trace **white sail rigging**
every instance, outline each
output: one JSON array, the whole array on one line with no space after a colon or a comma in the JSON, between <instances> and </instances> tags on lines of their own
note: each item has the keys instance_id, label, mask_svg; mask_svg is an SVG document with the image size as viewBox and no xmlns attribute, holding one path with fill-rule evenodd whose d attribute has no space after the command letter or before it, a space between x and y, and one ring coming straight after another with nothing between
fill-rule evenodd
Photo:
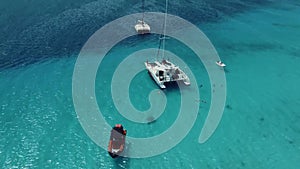
<instances>
[{"instance_id":1,"label":"white sail rigging","mask_svg":"<svg viewBox=\"0 0 300 169\"><path fill-rule=\"evenodd\" d=\"M149 73L152 77L159 87L163 89L166 88L165 83L175 81L181 81L186 85L190 85L190 80L189 78L179 67L168 60L165 59L165 48L166 32L167 14L168 4L168 0L166 0L166 5L164 19L163 35L160 39L159 46L157 53L157 57L156 61L152 62L148 62L148 61L145 62L145 66ZM159 63L158 55L159 56L161 48L161 44L162 46L162 59Z\"/></svg>"}]
</instances>

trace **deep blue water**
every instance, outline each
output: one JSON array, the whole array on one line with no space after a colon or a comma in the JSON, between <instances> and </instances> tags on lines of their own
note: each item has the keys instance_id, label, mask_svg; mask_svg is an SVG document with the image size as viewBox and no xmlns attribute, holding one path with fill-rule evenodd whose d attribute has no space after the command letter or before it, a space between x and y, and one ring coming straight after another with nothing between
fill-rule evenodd
<instances>
[{"instance_id":1,"label":"deep blue water","mask_svg":"<svg viewBox=\"0 0 300 169\"><path fill-rule=\"evenodd\" d=\"M211 138L203 144L198 144L198 137L209 109L210 91L209 79L204 66L196 57L191 56L189 48L172 39L167 40L166 48L181 57L196 76L197 83L203 85L200 89L201 99L208 101L199 105L199 113L194 126L182 142L172 149L160 155L144 159L127 158L111 159L105 151L94 143L83 130L77 118L72 99L72 78L74 66L80 49L92 34L107 23L124 15L140 12L141 1L134 0L90 1L14 1L0 2L0 134L0 168L204 168L247 168L251 169L272 168L282 169L299 167L300 154L300 96L297 91L299 85L300 70L298 66L300 62L300 18L300 1L221 1L217 0L209 1L181 0L169 2L169 12L190 21L201 29L213 43L222 59L226 64L227 99L223 117L219 126ZM133 37L121 42L104 59L95 81L97 102L109 124L122 123L127 128L129 136L142 137L154 136L166 130L176 120L181 95L177 90L176 85L164 92L168 99L165 111L155 123L147 124L138 124L130 121L121 116L114 106L110 91L111 78L118 64L127 56L136 51L151 47L157 47L159 36L152 35L145 37ZM150 105L148 99L149 92L157 87L145 71L137 75L133 80L129 89L131 101L138 110L146 110ZM164 2L152 0L145 3L145 10L151 12L164 12Z\"/></svg>"}]
</instances>

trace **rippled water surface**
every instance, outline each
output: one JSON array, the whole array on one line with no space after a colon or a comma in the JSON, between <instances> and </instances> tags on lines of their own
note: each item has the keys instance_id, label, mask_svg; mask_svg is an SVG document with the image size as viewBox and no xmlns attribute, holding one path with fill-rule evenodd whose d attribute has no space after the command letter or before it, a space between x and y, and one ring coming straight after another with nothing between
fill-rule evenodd
<instances>
[{"instance_id":1,"label":"rippled water surface","mask_svg":"<svg viewBox=\"0 0 300 169\"><path fill-rule=\"evenodd\" d=\"M82 46L93 33L112 20L131 13L141 12L141 2L136 0L90 1L15 1L0 2L0 149L0 168L7 168L199 168L208 169L235 168L264 169L275 168L282 169L299 167L300 157L300 108L300 96L296 90L299 85L300 41L300 3L296 1L277 2L269 1L262 2L258 1L190 1L186 0L170 1L169 12L188 20L199 27L213 43L221 58L227 65L225 70L227 83L227 100L222 120L212 137L203 144L198 144L198 138L210 105L210 85L208 76L204 66L185 46L174 40L167 40L166 48L175 53L187 64L196 77L198 84L204 86L199 88L202 100L207 101L199 103L199 112L194 126L182 142L172 149L160 155L144 159L127 158L111 159L105 150L96 145L86 134L79 123L73 104L72 93L72 75L77 56ZM158 36L151 35L144 38L132 37L117 45L104 59L95 81L97 102L109 124L121 123L127 128L129 136L140 137L154 136L166 130L176 120L181 96L176 87L163 91L169 101L164 112L153 124L138 124L130 121L121 116L114 106L110 91L111 78L118 64L131 53L146 48L158 46ZM150 105L148 98L149 91L158 88L145 71L141 72L133 79L129 90L131 101L138 110L147 110ZM146 1L145 10L150 11L163 11L165 4L161 1Z\"/></svg>"}]
</instances>

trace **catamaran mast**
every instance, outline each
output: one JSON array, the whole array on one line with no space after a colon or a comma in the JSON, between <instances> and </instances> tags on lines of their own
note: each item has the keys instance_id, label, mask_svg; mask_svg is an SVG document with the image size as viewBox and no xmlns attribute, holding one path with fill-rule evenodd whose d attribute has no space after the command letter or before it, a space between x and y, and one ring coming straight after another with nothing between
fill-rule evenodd
<instances>
[{"instance_id":1,"label":"catamaran mast","mask_svg":"<svg viewBox=\"0 0 300 169\"><path fill-rule=\"evenodd\" d=\"M165 7L166 5L164 17L163 32L163 36L162 34L159 38L159 45L156 57L157 57L156 60L159 60L159 53L162 45L162 51L163 49L162 55L162 59L166 59L164 58L165 56L165 47L166 31L166 24L167 14L168 4L168 0L166 0L166 3Z\"/></svg>"},{"instance_id":2,"label":"catamaran mast","mask_svg":"<svg viewBox=\"0 0 300 169\"><path fill-rule=\"evenodd\" d=\"M167 19L168 5L168 0L166 0L165 5L166 9L165 7L164 23L163 38L163 55L162 56L164 60L165 58L165 46L166 32L166 23Z\"/></svg>"},{"instance_id":3,"label":"catamaran mast","mask_svg":"<svg viewBox=\"0 0 300 169\"><path fill-rule=\"evenodd\" d=\"M143 0L142 3L142 10L143 14L142 19L142 25L144 22L144 17L145 9L144 4L145 6L145 0Z\"/></svg>"}]
</instances>

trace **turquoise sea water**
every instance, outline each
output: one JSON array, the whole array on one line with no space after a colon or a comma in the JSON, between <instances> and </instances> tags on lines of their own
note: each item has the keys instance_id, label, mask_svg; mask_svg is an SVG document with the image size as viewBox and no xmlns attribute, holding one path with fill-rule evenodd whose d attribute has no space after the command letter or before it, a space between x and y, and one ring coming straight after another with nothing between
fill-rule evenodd
<instances>
[{"instance_id":1,"label":"turquoise sea water","mask_svg":"<svg viewBox=\"0 0 300 169\"><path fill-rule=\"evenodd\" d=\"M231 168L264 169L275 168L282 169L299 167L300 155L300 96L296 89L300 83L299 57L300 49L300 5L298 1L277 2L255 5L247 2L248 7L238 11L238 4L223 3L221 7L211 6L221 18L204 20L194 7L190 12L179 15L180 9L170 6L170 11L194 22L208 37L216 48L222 60L226 63L227 97L226 106L221 123L211 138L203 144L198 144L198 138L209 108L210 91L208 75L201 62L187 54L188 49L172 39L167 42L166 48L181 57L189 66L196 77L198 84L204 85L200 89L201 99L208 101L200 105L200 110L195 124L185 139L170 151L157 156L141 159L127 158L111 159L105 150L99 147L86 135L77 118L72 99L72 76L78 50L91 34L112 19L120 16L108 13L117 9L123 2L119 4L114 1L102 3L82 1L82 4L63 3L65 5L51 7L44 5L46 9L39 17L33 17L37 23L16 35L21 28L12 29L11 25L1 23L3 30L10 28L12 33L1 34L0 103L0 168L194 168L212 169ZM153 124L136 124L122 117L114 107L110 92L111 77L118 64L129 54L140 49L157 46L156 36L143 38L130 39L114 48L104 60L96 80L96 91L97 101L106 119L111 125L122 122L132 137L149 137L160 133L167 129L176 119L180 94L175 88L164 91L169 101L164 114ZM145 71L138 74L133 80L129 91L132 103L140 110L149 109L148 92L157 87ZM96 25L94 19L91 27L86 27L87 18L91 19L94 13L97 17L104 16ZM163 3L154 2L147 6L147 10L159 6L153 10L161 10ZM71 25L75 25L78 29L70 30L61 39L59 30L67 29ZM108 7L102 12L90 12L103 4ZM28 9L24 16L39 15ZM61 19L70 18L71 23L63 24ZM75 22L71 16L79 16L85 14ZM214 10L209 10L207 17L215 14ZM23 22L29 25L34 22L28 19ZM1 18L9 18L5 13L1 13ZM202 12L206 4L197 9ZM182 9L189 7L188 2ZM74 42L73 35L75 36L78 42ZM136 41L143 43L136 46ZM228 12L231 7L233 13ZM127 14L133 11L120 13ZM54 35L49 34L52 30ZM141 80L144 85L140 85Z\"/></svg>"}]
</instances>

